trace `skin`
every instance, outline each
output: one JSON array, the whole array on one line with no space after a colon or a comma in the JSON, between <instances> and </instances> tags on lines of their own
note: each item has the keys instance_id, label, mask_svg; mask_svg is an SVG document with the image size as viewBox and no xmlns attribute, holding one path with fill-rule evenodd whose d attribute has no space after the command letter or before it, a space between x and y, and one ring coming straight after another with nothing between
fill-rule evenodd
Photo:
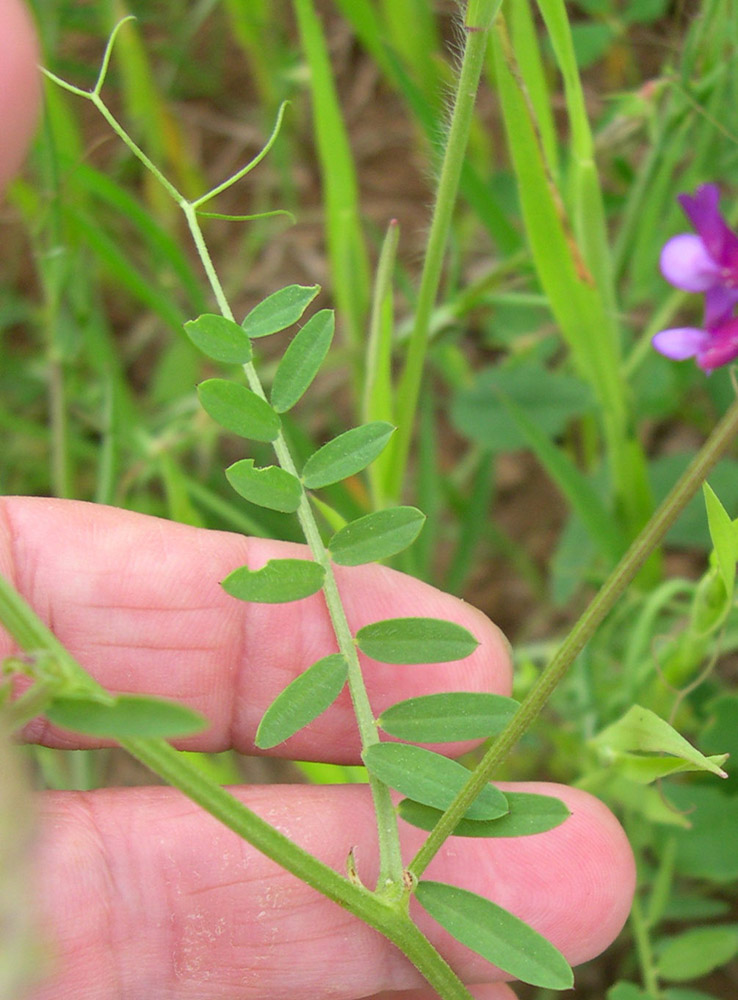
<instances>
[{"instance_id":1,"label":"skin","mask_svg":"<svg viewBox=\"0 0 738 1000\"><path fill-rule=\"evenodd\" d=\"M40 796L36 867L39 917L50 956L46 980L31 994L34 1000L434 1000L413 967L383 938L276 866L169 787L49 793ZM0 498L0 569L82 663L104 686L120 691L154 693L184 701L208 716L210 729L180 745L209 752L231 747L252 754L256 724L271 699L293 676L335 647L320 596L287 606L248 606L225 595L217 582L238 565L260 566L270 557L305 554L300 547L183 526L147 516L72 501ZM560 827L543 835L507 840L450 840L425 875L483 893L537 927L577 965L606 949L626 920L634 888L634 863L627 840L613 815L596 799L564 786L533 783L506 787L553 793L566 801L573 815ZM456 689L510 693L511 671L507 645L497 628L473 607L381 566L339 570L338 578L352 628L389 615L439 615L466 625L481 643L472 656L458 663L401 668L366 661L367 683L374 710L414 694ZM375 873L376 842L366 786L295 786L237 788L238 797L316 855L342 872L352 846L361 878L369 885ZM34 35L16 0L0 0L0 179L6 181L18 167L33 128L39 93ZM358 746L348 702L344 695L324 715L274 753L295 758L358 763ZM456 943L418 911L418 921L480 1000L513 1000L514 994L494 968ZM28 741L65 748L93 746L36 719L23 734ZM402 822L403 856L410 858L425 836ZM15 649L0 627L0 660Z\"/></svg>"}]
</instances>

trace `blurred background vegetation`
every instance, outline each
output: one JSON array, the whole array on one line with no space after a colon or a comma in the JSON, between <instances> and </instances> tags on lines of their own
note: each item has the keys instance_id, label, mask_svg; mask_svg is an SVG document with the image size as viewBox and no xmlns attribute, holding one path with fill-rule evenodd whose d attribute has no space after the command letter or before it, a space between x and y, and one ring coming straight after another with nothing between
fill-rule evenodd
<instances>
[{"instance_id":1,"label":"blurred background vegetation","mask_svg":"<svg viewBox=\"0 0 738 1000\"><path fill-rule=\"evenodd\" d=\"M468 599L501 625L517 648L517 695L524 695L571 622L735 395L730 370L706 378L692 363L672 364L650 350L651 334L678 321L699 322L696 300L667 286L658 271L659 249L672 234L687 229L675 196L707 181L720 183L727 218L738 221L735 175L738 152L738 14L734 0L582 0L565 4L570 24L555 34L530 0L505 0L487 63L431 334L412 452L400 494L430 515L425 531L398 566ZM393 291L383 304L384 389L375 390L374 406L398 407L396 385L409 335L461 34L457 5L443 0L32 0L48 68L81 87L93 87L106 37L123 15L138 17L119 37L104 97L148 155L192 198L234 172L262 148L284 100L290 101L278 141L266 160L212 206L220 214L292 213L243 223L204 220L209 246L237 316L287 283L322 284L321 304L337 308L339 339L315 387L285 421L298 457L362 418L366 410L367 342L374 268L390 220L400 225ZM3 205L0 256L0 487L3 493L76 497L205 526L284 538L300 538L295 519L238 501L228 489L222 468L243 455L243 444L220 432L197 404L193 386L212 370L183 335L182 323L212 307L181 217L88 104L48 85L46 109L28 166ZM633 920L614 949L578 973L577 998L700 1000L737 995L738 778L693 777L644 784L626 756L593 739L638 702L668 719L706 754L738 750L735 612L711 614L710 538L703 506L697 499L674 527L664 547L579 661L546 715L505 769L508 778L547 777L580 784L605 798L625 824L639 859L640 887ZM66 755L38 750L39 780L57 788L142 779L114 754ZM230 757L201 761L225 780L352 780L359 770L244 762ZM366 477L356 477L325 492L331 509L347 519L370 510L376 498ZM738 512L738 464L726 457L710 480L730 516ZM264 343L260 361L267 383L283 346Z\"/></svg>"}]
</instances>

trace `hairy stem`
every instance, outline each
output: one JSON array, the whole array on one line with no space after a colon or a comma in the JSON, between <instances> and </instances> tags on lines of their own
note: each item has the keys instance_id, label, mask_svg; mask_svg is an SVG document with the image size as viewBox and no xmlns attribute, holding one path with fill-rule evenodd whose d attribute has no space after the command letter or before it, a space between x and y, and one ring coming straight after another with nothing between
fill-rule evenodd
<instances>
[{"instance_id":1,"label":"hairy stem","mask_svg":"<svg viewBox=\"0 0 738 1000\"><path fill-rule=\"evenodd\" d=\"M441 168L424 260L415 315L404 367L397 392L397 431L390 447L392 458L386 486L387 497L399 498L410 445L426 356L431 318L440 285L443 264L464 158L466 153L478 88L487 48L488 32L503 0L473 0L467 11L465 26L467 39L458 80L446 147Z\"/></svg>"},{"instance_id":2,"label":"hairy stem","mask_svg":"<svg viewBox=\"0 0 738 1000\"><path fill-rule=\"evenodd\" d=\"M494 742L474 771L470 779L440 819L409 867L414 875L420 876L498 766L532 724L579 654L702 483L738 432L738 399L729 409L648 523L617 565L564 641L508 725Z\"/></svg>"}]
</instances>

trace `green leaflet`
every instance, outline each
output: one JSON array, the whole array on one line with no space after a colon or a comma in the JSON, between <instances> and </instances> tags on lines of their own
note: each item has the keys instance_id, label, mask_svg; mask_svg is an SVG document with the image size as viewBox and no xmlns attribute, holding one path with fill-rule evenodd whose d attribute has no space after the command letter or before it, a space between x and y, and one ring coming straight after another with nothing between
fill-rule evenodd
<instances>
[{"instance_id":1,"label":"green leaflet","mask_svg":"<svg viewBox=\"0 0 738 1000\"><path fill-rule=\"evenodd\" d=\"M317 592L321 588L324 576L323 567L309 560L287 558L270 560L260 570L251 570L246 566L240 567L227 576L222 582L223 588L232 596L242 600L260 603L286 603L307 597Z\"/></svg>"},{"instance_id":2,"label":"green leaflet","mask_svg":"<svg viewBox=\"0 0 738 1000\"><path fill-rule=\"evenodd\" d=\"M330 485L355 474L362 470L368 465L382 452L394 430L391 424L381 421L374 421L349 430L328 442L307 459L304 467L302 477L305 488L316 489Z\"/></svg>"},{"instance_id":3,"label":"green leaflet","mask_svg":"<svg viewBox=\"0 0 738 1000\"><path fill-rule=\"evenodd\" d=\"M265 400L245 386L228 380L214 378L202 382L198 387L198 393L201 404L208 414L225 429L240 436L259 441L268 442L274 441L280 433L281 425L279 417Z\"/></svg>"},{"instance_id":4,"label":"green leaflet","mask_svg":"<svg viewBox=\"0 0 738 1000\"><path fill-rule=\"evenodd\" d=\"M465 658L475 650L479 643L464 627L449 621L431 618L414 617L382 620L363 627L356 633L356 640L360 650L368 656L381 662L404 665L454 661Z\"/></svg>"},{"instance_id":5,"label":"green leaflet","mask_svg":"<svg viewBox=\"0 0 738 1000\"><path fill-rule=\"evenodd\" d=\"M592 741L596 747L609 751L615 751L657 753L668 753L693 765L696 769L709 771L721 777L726 776L719 764L702 754L683 737L668 723L650 710L634 704L621 718L599 733Z\"/></svg>"},{"instance_id":6,"label":"green leaflet","mask_svg":"<svg viewBox=\"0 0 738 1000\"><path fill-rule=\"evenodd\" d=\"M531 835L547 831L563 823L570 814L568 809L562 801L551 796L505 791L509 812L497 819L486 821L463 818L455 828L452 836L473 837L514 837ZM401 801L398 808L399 814L404 820L423 830L431 831L442 815L441 811L408 798Z\"/></svg>"},{"instance_id":7,"label":"green leaflet","mask_svg":"<svg viewBox=\"0 0 738 1000\"><path fill-rule=\"evenodd\" d=\"M147 696L129 695L114 696L112 704L102 704L99 699L91 697L58 697L53 700L44 713L53 724L78 732L109 739L140 737L175 738L201 731L207 727L208 722L201 714L180 703Z\"/></svg>"},{"instance_id":8,"label":"green leaflet","mask_svg":"<svg viewBox=\"0 0 738 1000\"><path fill-rule=\"evenodd\" d=\"M380 742L367 747L361 756L369 772L389 786L416 801L440 810L445 810L451 803L469 779L471 772L460 763L424 748L400 743ZM506 796L493 785L488 784L468 809L465 818L480 820L495 820L509 812Z\"/></svg>"},{"instance_id":9,"label":"green leaflet","mask_svg":"<svg viewBox=\"0 0 738 1000\"><path fill-rule=\"evenodd\" d=\"M332 310L324 309L312 316L294 337L280 361L274 376L270 398L274 410L279 413L285 412L297 403L314 379L329 349L333 336L335 324L335 318Z\"/></svg>"},{"instance_id":10,"label":"green leaflet","mask_svg":"<svg viewBox=\"0 0 738 1000\"><path fill-rule=\"evenodd\" d=\"M251 361L253 352L250 340L241 327L235 322L217 314L205 314L184 324L184 329L192 343L208 357L225 364L245 364Z\"/></svg>"},{"instance_id":11,"label":"green leaflet","mask_svg":"<svg viewBox=\"0 0 738 1000\"><path fill-rule=\"evenodd\" d=\"M703 492L709 529L719 573L725 588L727 604L731 603L735 580L736 570L736 563L738 559L738 536L731 520L724 507L708 483L703 482Z\"/></svg>"},{"instance_id":12,"label":"green leaflet","mask_svg":"<svg viewBox=\"0 0 738 1000\"><path fill-rule=\"evenodd\" d=\"M662 941L659 949L657 963L659 975L665 979L678 982L699 978L730 961L738 954L738 928L734 925L714 925L693 928L672 938Z\"/></svg>"},{"instance_id":13,"label":"green leaflet","mask_svg":"<svg viewBox=\"0 0 738 1000\"><path fill-rule=\"evenodd\" d=\"M648 754L642 755L613 750L608 746L605 755L606 770L624 777L633 782L644 785L650 784L664 777L679 773L706 770L705 765L692 763L675 757ZM704 759L715 767L722 769L722 765L729 759L729 753L708 756Z\"/></svg>"},{"instance_id":14,"label":"green leaflet","mask_svg":"<svg viewBox=\"0 0 738 1000\"><path fill-rule=\"evenodd\" d=\"M333 560L340 565L357 565L387 558L396 554L408 547L418 535L425 521L425 515L415 507L393 507L374 512L359 518L346 525L334 534L328 545L329 552Z\"/></svg>"},{"instance_id":15,"label":"green leaflet","mask_svg":"<svg viewBox=\"0 0 738 1000\"><path fill-rule=\"evenodd\" d=\"M518 702L511 698L489 693L460 691L456 692L445 692L407 699L384 710L377 721L380 727L389 734L401 739L414 742L453 742L474 739L485 739L500 732L510 720L519 706Z\"/></svg>"},{"instance_id":16,"label":"green leaflet","mask_svg":"<svg viewBox=\"0 0 738 1000\"><path fill-rule=\"evenodd\" d=\"M262 749L269 749L284 741L321 714L337 697L347 680L347 664L342 654L330 654L314 663L288 685L277 697L267 709L258 727L255 740L256 746Z\"/></svg>"},{"instance_id":17,"label":"green leaflet","mask_svg":"<svg viewBox=\"0 0 738 1000\"><path fill-rule=\"evenodd\" d=\"M419 902L453 937L495 965L524 982L544 988L562 990L573 986L573 973L562 954L535 930L515 916L491 901L472 892L443 883L423 880L417 886L416 895Z\"/></svg>"},{"instance_id":18,"label":"green leaflet","mask_svg":"<svg viewBox=\"0 0 738 1000\"><path fill-rule=\"evenodd\" d=\"M273 293L253 308L244 319L241 326L250 338L260 338L280 331L290 326L299 320L307 307L320 291L320 286L302 286L294 284L283 288Z\"/></svg>"},{"instance_id":19,"label":"green leaflet","mask_svg":"<svg viewBox=\"0 0 738 1000\"><path fill-rule=\"evenodd\" d=\"M243 459L226 468L226 476L233 489L242 497L252 503L274 510L290 513L295 512L299 506L303 495L300 483L293 475L276 466L269 466L265 468L255 468L253 459Z\"/></svg>"}]
</instances>

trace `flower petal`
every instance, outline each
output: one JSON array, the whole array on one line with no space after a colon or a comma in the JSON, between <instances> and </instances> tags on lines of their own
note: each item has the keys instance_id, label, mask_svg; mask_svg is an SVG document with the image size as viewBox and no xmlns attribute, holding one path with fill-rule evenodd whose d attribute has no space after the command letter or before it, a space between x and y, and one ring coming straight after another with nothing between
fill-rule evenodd
<instances>
[{"instance_id":1,"label":"flower petal","mask_svg":"<svg viewBox=\"0 0 738 1000\"><path fill-rule=\"evenodd\" d=\"M693 234L680 234L669 240L663 247L660 258L660 269L666 280L679 289L691 292L704 292L716 285L720 278L720 268L710 256L701 237Z\"/></svg>"},{"instance_id":2,"label":"flower petal","mask_svg":"<svg viewBox=\"0 0 738 1000\"><path fill-rule=\"evenodd\" d=\"M738 279L738 238L727 225L719 212L719 188L714 184L704 184L697 189L694 196L684 194L679 196L679 202L702 240L709 255L720 267L734 272L732 276Z\"/></svg>"},{"instance_id":3,"label":"flower petal","mask_svg":"<svg viewBox=\"0 0 738 1000\"><path fill-rule=\"evenodd\" d=\"M708 348L711 340L710 334L704 329L685 327L662 330L652 338L652 346L661 354L673 360L683 360L697 355Z\"/></svg>"},{"instance_id":4,"label":"flower petal","mask_svg":"<svg viewBox=\"0 0 738 1000\"><path fill-rule=\"evenodd\" d=\"M697 352L697 363L707 374L715 369L732 361L738 357L738 318L734 318L723 325L709 335L708 343Z\"/></svg>"},{"instance_id":5,"label":"flower petal","mask_svg":"<svg viewBox=\"0 0 738 1000\"><path fill-rule=\"evenodd\" d=\"M721 326L732 318L733 310L738 301L738 289L726 287L720 284L708 289L705 293L705 314L704 325L706 329L712 331Z\"/></svg>"}]
</instances>

